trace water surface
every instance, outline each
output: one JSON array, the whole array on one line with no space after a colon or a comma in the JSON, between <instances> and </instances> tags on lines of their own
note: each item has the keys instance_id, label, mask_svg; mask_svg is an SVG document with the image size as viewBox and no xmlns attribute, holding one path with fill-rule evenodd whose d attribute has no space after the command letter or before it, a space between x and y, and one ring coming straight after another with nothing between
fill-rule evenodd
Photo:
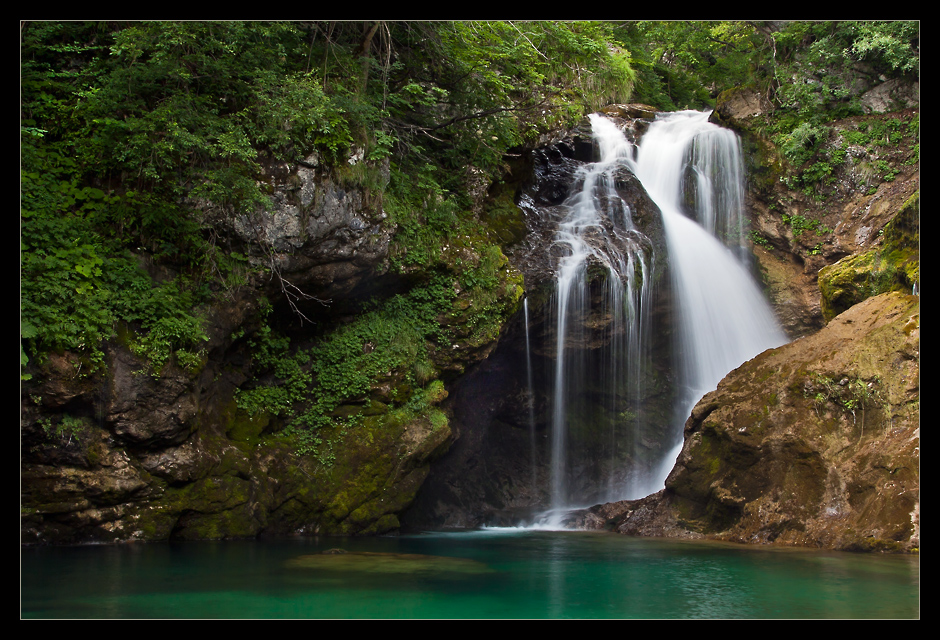
<instances>
[{"instance_id":1,"label":"water surface","mask_svg":"<svg viewBox=\"0 0 940 640\"><path fill-rule=\"evenodd\" d=\"M382 618L585 618L919 618L919 559L915 557L854 554L633 538L613 534L499 529L464 533L438 533L384 538L341 538L142 544L22 549L21 558L21 616L25 618ZM323 554L329 549L344 549L347 554Z\"/></svg>"}]
</instances>

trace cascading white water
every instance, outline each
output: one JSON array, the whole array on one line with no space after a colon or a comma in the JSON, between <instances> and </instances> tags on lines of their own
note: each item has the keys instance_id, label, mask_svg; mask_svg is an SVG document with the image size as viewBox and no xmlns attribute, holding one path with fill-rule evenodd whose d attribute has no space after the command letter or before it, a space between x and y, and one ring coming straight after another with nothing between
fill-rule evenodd
<instances>
[{"instance_id":1,"label":"cascading white water","mask_svg":"<svg viewBox=\"0 0 940 640\"><path fill-rule=\"evenodd\" d=\"M535 412L535 396L531 356L531 350L529 326L528 300L526 296L523 300L525 335L527 379L527 394L530 447L531 483L530 487L534 495L537 485L537 458Z\"/></svg>"},{"instance_id":2,"label":"cascading white water","mask_svg":"<svg viewBox=\"0 0 940 640\"><path fill-rule=\"evenodd\" d=\"M612 122L595 114L591 120L600 155L599 162L582 167L579 178L583 183L581 190L567 202L568 213L558 230L555 242L566 250L559 262L554 302L557 343L552 416L551 485L552 507L556 513L576 502L600 497L570 488L570 482L574 473L568 453L572 413L585 411L582 404L590 387L605 386L611 402L607 409L607 420L615 421L617 396L628 392L631 381L638 394L643 378L641 371L646 343L642 336L649 329L650 271L653 257L651 243L633 224L630 208L619 196L614 186L614 173L625 168L634 172L633 157L634 149ZM603 280L600 313L605 329L590 328L592 278L596 282ZM610 473L606 479L607 493L603 498L611 499L625 490ZM617 438L612 436L608 451L612 462L617 456ZM602 349L585 349L592 340L604 345ZM590 270L604 273L601 277L590 275ZM568 344L581 347L572 352Z\"/></svg>"},{"instance_id":3,"label":"cascading white water","mask_svg":"<svg viewBox=\"0 0 940 640\"><path fill-rule=\"evenodd\" d=\"M679 367L685 393L679 409L679 419L683 423L696 402L729 372L763 351L784 344L787 340L769 306L736 250L743 246L742 201L743 186L739 143L734 133L708 122L709 112L685 111L661 115L645 133L638 150L637 175L662 212L673 286L679 311ZM682 444L681 422L676 431L673 450L665 461L664 480ZM682 209L693 199L696 222L683 214ZM685 178L690 172L695 176L694 189Z\"/></svg>"},{"instance_id":4,"label":"cascading white water","mask_svg":"<svg viewBox=\"0 0 940 640\"><path fill-rule=\"evenodd\" d=\"M746 268L743 215L743 177L740 147L736 134L708 122L708 113L687 111L660 115L644 135L634 160L634 148L614 124L599 114L590 117L601 161L581 168L582 189L568 201L568 214L557 232L556 243L566 250L558 265L555 298L556 362L552 420L551 487L553 522L559 522L559 512L600 496L608 501L639 498L661 489L681 447L684 422L695 403L733 369L764 350L787 342L770 308ZM573 491L570 482L581 462L569 459L569 433L574 413L593 411L582 402L600 384L610 384L608 417L615 420L618 395L629 395L636 414L619 421L633 421L637 434L643 419L641 409L649 348L651 292L652 243L634 227L629 207L614 190L614 172L626 168L636 175L661 210L675 301L679 312L679 371L683 392L675 426L664 442L665 454L648 461L635 445L626 454L636 468L607 477L606 495ZM585 326L592 311L589 271L597 266L607 271L599 316L609 320L603 355L598 359L588 342L598 339ZM617 442L611 442L611 464L616 463ZM694 219L683 214L683 206Z\"/></svg>"}]
</instances>

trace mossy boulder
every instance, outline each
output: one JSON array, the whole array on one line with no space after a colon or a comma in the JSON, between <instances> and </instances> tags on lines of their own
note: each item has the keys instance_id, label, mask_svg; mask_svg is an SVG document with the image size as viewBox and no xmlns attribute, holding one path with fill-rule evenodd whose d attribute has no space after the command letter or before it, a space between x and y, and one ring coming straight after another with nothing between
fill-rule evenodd
<instances>
[{"instance_id":1,"label":"mossy boulder","mask_svg":"<svg viewBox=\"0 0 940 640\"><path fill-rule=\"evenodd\" d=\"M624 506L625 515L616 526L621 533L678 537L704 537L739 542L869 551L912 551L919 547L919 297L891 291L865 300L838 316L818 333L765 352L735 370L697 404L686 424L684 446L662 492Z\"/></svg>"},{"instance_id":2,"label":"mossy boulder","mask_svg":"<svg viewBox=\"0 0 940 640\"><path fill-rule=\"evenodd\" d=\"M904 206L884 229L880 247L847 257L820 270L818 279L823 317L827 322L843 311L869 297L889 291L899 291L910 292L919 286L919 191L904 204Z\"/></svg>"}]
</instances>

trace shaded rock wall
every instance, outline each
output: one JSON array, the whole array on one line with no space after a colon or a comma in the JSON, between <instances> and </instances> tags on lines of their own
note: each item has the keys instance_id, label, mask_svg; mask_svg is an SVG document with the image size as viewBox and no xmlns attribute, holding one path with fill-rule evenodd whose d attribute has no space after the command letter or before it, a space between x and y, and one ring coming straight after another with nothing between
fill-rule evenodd
<instances>
[{"instance_id":1,"label":"shaded rock wall","mask_svg":"<svg viewBox=\"0 0 940 640\"><path fill-rule=\"evenodd\" d=\"M428 472L430 460L444 452L453 437L446 420L433 422L426 416L366 415L358 429L336 429L321 457L302 456L277 434L284 424L266 413L253 417L238 409L233 396L252 374L252 357L246 341L258 328L259 299L267 295L273 302L282 324L302 327L301 316L327 325L342 321L359 300L379 288L388 296L398 285L387 279L389 242L393 232L378 200L364 188L343 187L311 160L296 167L274 164L268 167L272 206L243 216L207 209L220 244L242 252L268 270L253 273L248 283L221 296L206 310L207 356L198 371L185 371L170 363L156 374L127 347L127 328L104 346L107 369L90 372L74 354L52 354L43 364L31 363L32 378L21 385L21 540L26 543L65 543L241 537L300 533L371 534L398 530L398 515L409 505ZM439 358L440 365L457 371L486 357L494 338L474 334ZM508 269L500 269L501 286L491 303L495 320L517 300ZM427 401L437 405L447 394L443 390Z\"/></svg>"},{"instance_id":2,"label":"shaded rock wall","mask_svg":"<svg viewBox=\"0 0 940 640\"><path fill-rule=\"evenodd\" d=\"M398 514L410 503L428 471L430 460L448 447L450 428L421 419L408 421L367 418L359 431L342 432L332 443L336 459L329 469L295 452L293 446L262 435L272 426L266 417L252 419L237 409L232 395L244 376L213 361L197 376L168 366L158 379L141 372L146 365L118 345L109 346L109 374L81 378L76 365L64 358L49 362L24 395L22 407L21 540L27 543L115 542L131 540L196 539L303 533L362 534L398 530ZM76 390L53 408L58 386Z\"/></svg>"}]
</instances>

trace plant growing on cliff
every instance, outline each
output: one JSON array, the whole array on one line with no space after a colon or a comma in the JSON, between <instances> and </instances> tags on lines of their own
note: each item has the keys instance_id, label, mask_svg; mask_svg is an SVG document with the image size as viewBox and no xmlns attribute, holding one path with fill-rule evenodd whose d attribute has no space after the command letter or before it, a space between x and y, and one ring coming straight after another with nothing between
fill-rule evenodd
<instances>
[{"instance_id":1,"label":"plant growing on cliff","mask_svg":"<svg viewBox=\"0 0 940 640\"><path fill-rule=\"evenodd\" d=\"M236 392L237 406L250 413L265 412L285 418L288 428L285 434L298 439L298 451L305 453L316 452L326 441L318 431L338 427L351 428L359 424L357 417L366 406L370 392L381 380L404 388L388 397L389 402L404 405L412 396L411 388L433 381L435 370L429 359L428 342L439 339L441 329L437 319L455 295L448 279L440 276L410 292L375 304L352 323L337 328L308 349L293 348L290 340L273 331L265 324L250 341L254 358L255 383Z\"/></svg>"},{"instance_id":2,"label":"plant growing on cliff","mask_svg":"<svg viewBox=\"0 0 940 640\"><path fill-rule=\"evenodd\" d=\"M851 414L853 425L859 425L859 443L863 437L867 411L878 409L884 410L889 406L883 395L881 379L877 376L868 381L858 378L841 377L837 379L814 372L808 379L804 387L804 396L812 398L818 415L820 409L830 403L834 404L847 414Z\"/></svg>"},{"instance_id":3,"label":"plant growing on cliff","mask_svg":"<svg viewBox=\"0 0 940 640\"><path fill-rule=\"evenodd\" d=\"M38 421L47 438L54 443L60 444L65 440L64 446L67 447L72 444L73 439L78 443L87 428L85 421L81 418L74 417L68 414L63 414L56 424L52 418L43 418Z\"/></svg>"}]
</instances>

